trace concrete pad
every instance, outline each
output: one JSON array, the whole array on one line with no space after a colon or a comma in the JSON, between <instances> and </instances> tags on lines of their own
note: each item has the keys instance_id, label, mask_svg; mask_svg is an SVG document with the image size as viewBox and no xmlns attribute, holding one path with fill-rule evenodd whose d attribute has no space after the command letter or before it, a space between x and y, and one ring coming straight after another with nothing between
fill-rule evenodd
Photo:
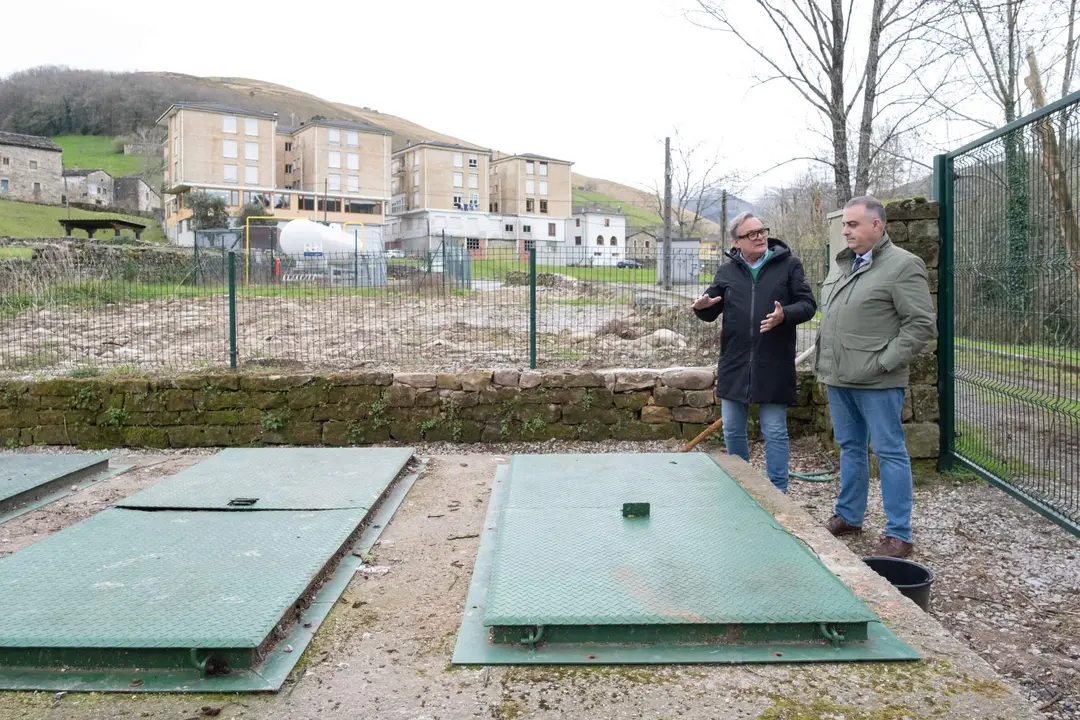
<instances>
[{"instance_id":1,"label":"concrete pad","mask_svg":"<svg viewBox=\"0 0 1080 720\"><path fill-rule=\"evenodd\" d=\"M722 456L718 460L790 530L813 547L828 567L853 586L882 618L928 660L918 663L724 666L554 667L454 667L450 661L497 466L507 461L504 455L435 455L373 550L370 563L382 572L357 575L326 621L283 690L275 696L232 698L223 696L147 697L0 693L0 717L99 720L123 716L159 720L202 716L202 707L220 710L219 719L271 720L383 718L442 720L557 718L721 718L887 720L973 719L1032 720L1041 716L978 657L868 568L751 468Z\"/></svg>"}]
</instances>

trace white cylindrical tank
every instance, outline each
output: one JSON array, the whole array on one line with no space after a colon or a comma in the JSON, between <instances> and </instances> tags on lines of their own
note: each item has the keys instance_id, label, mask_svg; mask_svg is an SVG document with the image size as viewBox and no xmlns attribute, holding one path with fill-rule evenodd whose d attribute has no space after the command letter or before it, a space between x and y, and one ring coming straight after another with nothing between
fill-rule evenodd
<instances>
[{"instance_id":1,"label":"white cylindrical tank","mask_svg":"<svg viewBox=\"0 0 1080 720\"><path fill-rule=\"evenodd\" d=\"M297 219L289 222L282 228L279 237L279 247L282 253L295 259L297 269L308 273L317 272L326 274L329 278L351 276L354 284L362 286L381 286L387 284L386 260L384 256L381 233L371 233L371 238L360 225L350 226L344 231L304 219Z\"/></svg>"}]
</instances>

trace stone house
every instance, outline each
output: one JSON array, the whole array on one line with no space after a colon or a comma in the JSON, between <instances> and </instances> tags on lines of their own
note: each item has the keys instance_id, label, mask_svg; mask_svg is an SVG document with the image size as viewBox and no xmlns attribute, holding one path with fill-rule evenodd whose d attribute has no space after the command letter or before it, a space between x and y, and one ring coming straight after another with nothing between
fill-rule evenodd
<instances>
[{"instance_id":1,"label":"stone house","mask_svg":"<svg viewBox=\"0 0 1080 720\"><path fill-rule=\"evenodd\" d=\"M129 175L114 179L114 188L115 206L120 209L134 212L155 213L162 210L162 199L139 175Z\"/></svg>"},{"instance_id":2,"label":"stone house","mask_svg":"<svg viewBox=\"0 0 1080 720\"><path fill-rule=\"evenodd\" d=\"M627 252L627 257L641 261L650 260L655 260L657 255L657 248L659 243L657 234L647 229L640 229L632 233L628 233L626 238Z\"/></svg>"},{"instance_id":3,"label":"stone house","mask_svg":"<svg viewBox=\"0 0 1080 720\"><path fill-rule=\"evenodd\" d=\"M62 172L62 149L47 138L0 131L0 199L49 204L60 204L64 195Z\"/></svg>"},{"instance_id":4,"label":"stone house","mask_svg":"<svg viewBox=\"0 0 1080 720\"><path fill-rule=\"evenodd\" d=\"M114 178L104 170L96 169L84 169L74 168L63 170L65 189L68 202L106 207L112 207L114 198Z\"/></svg>"}]
</instances>

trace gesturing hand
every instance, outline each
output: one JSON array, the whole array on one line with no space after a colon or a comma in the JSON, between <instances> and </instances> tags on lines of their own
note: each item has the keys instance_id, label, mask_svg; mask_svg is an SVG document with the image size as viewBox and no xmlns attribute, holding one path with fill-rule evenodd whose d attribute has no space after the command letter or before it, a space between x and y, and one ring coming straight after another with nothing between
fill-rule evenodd
<instances>
[{"instance_id":1,"label":"gesturing hand","mask_svg":"<svg viewBox=\"0 0 1080 720\"><path fill-rule=\"evenodd\" d=\"M774 302L775 308L773 312L767 315L760 325L760 332L764 333L780 325L784 322L785 317L783 309L779 302Z\"/></svg>"},{"instance_id":2,"label":"gesturing hand","mask_svg":"<svg viewBox=\"0 0 1080 720\"><path fill-rule=\"evenodd\" d=\"M696 310L703 310L711 307L723 301L723 296L711 297L706 293L701 296L698 300L693 303L692 308Z\"/></svg>"}]
</instances>

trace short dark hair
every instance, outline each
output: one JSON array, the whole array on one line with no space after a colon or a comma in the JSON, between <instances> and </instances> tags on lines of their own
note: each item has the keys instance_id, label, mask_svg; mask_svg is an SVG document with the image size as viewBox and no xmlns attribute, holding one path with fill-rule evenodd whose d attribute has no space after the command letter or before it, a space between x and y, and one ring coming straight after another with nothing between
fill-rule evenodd
<instances>
[{"instance_id":1,"label":"short dark hair","mask_svg":"<svg viewBox=\"0 0 1080 720\"><path fill-rule=\"evenodd\" d=\"M884 227L886 223L886 215L884 205L874 197L870 195L866 195L853 198L844 204L844 209L860 206L864 207L866 211L878 217Z\"/></svg>"}]
</instances>

